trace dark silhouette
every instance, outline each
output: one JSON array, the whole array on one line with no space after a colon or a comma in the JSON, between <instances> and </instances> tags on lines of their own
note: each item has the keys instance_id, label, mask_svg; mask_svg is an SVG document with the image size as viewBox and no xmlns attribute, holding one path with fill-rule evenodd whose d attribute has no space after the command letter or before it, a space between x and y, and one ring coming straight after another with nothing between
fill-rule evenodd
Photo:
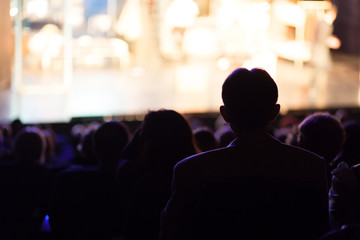
<instances>
[{"instance_id":1,"label":"dark silhouette","mask_svg":"<svg viewBox=\"0 0 360 240\"><path fill-rule=\"evenodd\" d=\"M335 162L337 167L332 171L332 177L331 188L329 192L329 203L330 223L333 228L339 228L345 224L360 224L360 154L359 150L360 138L360 122L353 120L351 120L343 123L346 134L346 140L343 146L343 150Z\"/></svg>"},{"instance_id":2,"label":"dark silhouette","mask_svg":"<svg viewBox=\"0 0 360 240\"><path fill-rule=\"evenodd\" d=\"M229 145L235 138L235 135L231 128L227 125L223 126L219 129L216 131L215 135L217 140L219 144L219 147L225 147Z\"/></svg>"},{"instance_id":3,"label":"dark silhouette","mask_svg":"<svg viewBox=\"0 0 360 240\"><path fill-rule=\"evenodd\" d=\"M331 181L331 170L337 166L333 166L333 162L335 158L340 152L342 148L345 138L345 132L341 123L336 117L328 113L317 112L312 114L307 117L299 124L297 140L298 146L305 149L317 154L322 157L327 161L328 168L327 172L329 185Z\"/></svg>"},{"instance_id":4,"label":"dark silhouette","mask_svg":"<svg viewBox=\"0 0 360 240\"><path fill-rule=\"evenodd\" d=\"M350 120L342 123L346 136L345 141L343 145L342 150L338 156L335 160L333 165L336 166L341 162L346 162L350 167L352 166L360 163L360 122L355 120Z\"/></svg>"},{"instance_id":5,"label":"dark silhouette","mask_svg":"<svg viewBox=\"0 0 360 240\"><path fill-rule=\"evenodd\" d=\"M16 119L14 120L10 123L11 135L14 137L18 136L18 134L25 126L21 121L20 119Z\"/></svg>"},{"instance_id":6,"label":"dark silhouette","mask_svg":"<svg viewBox=\"0 0 360 240\"><path fill-rule=\"evenodd\" d=\"M45 158L46 141L43 133L38 128L28 126L19 131L14 140L14 154L15 158L12 161L2 162L0 168L0 189L1 193L0 204L0 239L36 239L39 233L41 224L45 214L46 201L44 193L46 169L43 165Z\"/></svg>"},{"instance_id":7,"label":"dark silhouette","mask_svg":"<svg viewBox=\"0 0 360 240\"><path fill-rule=\"evenodd\" d=\"M118 162L121 156L122 151L128 142L130 134L128 128L123 123L114 121L105 123L96 130L94 134L94 154L98 160L100 165L100 169L112 172L112 174L115 174L118 166Z\"/></svg>"},{"instance_id":8,"label":"dark silhouette","mask_svg":"<svg viewBox=\"0 0 360 240\"><path fill-rule=\"evenodd\" d=\"M21 131L15 139L14 146L14 154L15 160L18 164L23 165L39 165L44 164L45 160L46 139L44 135L41 130L36 127L26 127L25 130Z\"/></svg>"},{"instance_id":9,"label":"dark silhouette","mask_svg":"<svg viewBox=\"0 0 360 240\"><path fill-rule=\"evenodd\" d=\"M122 202L121 209L118 210L120 218L122 218L121 229L121 234L124 239L158 239L160 226L159 221L161 211L165 206L171 194L171 183L173 167L179 161L184 158L197 153L191 128L189 124L182 115L172 110L150 111L145 117L141 125L137 130L129 144L125 150L118 173L119 189L123 197Z\"/></svg>"},{"instance_id":10,"label":"dark silhouette","mask_svg":"<svg viewBox=\"0 0 360 240\"><path fill-rule=\"evenodd\" d=\"M336 229L333 230L323 235L319 240L359 240L360 238L360 225L358 224L354 224L352 225L345 225L340 228Z\"/></svg>"},{"instance_id":11,"label":"dark silhouette","mask_svg":"<svg viewBox=\"0 0 360 240\"><path fill-rule=\"evenodd\" d=\"M280 142L268 134L269 126L279 113L280 107L277 103L278 93L276 84L266 71L259 69L248 70L241 68L236 70L225 80L222 90L222 96L224 105L220 107L221 114L230 125L237 138L227 147L195 155L179 162L174 169L172 196L161 216L161 233L162 239L316 239L328 230L328 207L326 173L326 163L322 158L308 151L284 144Z\"/></svg>"},{"instance_id":12,"label":"dark silhouette","mask_svg":"<svg viewBox=\"0 0 360 240\"><path fill-rule=\"evenodd\" d=\"M210 129L207 127L201 127L197 128L193 131L195 139L196 144L197 146L202 152L212 150L218 148L218 144L214 134L211 129Z\"/></svg>"},{"instance_id":13,"label":"dark silhouette","mask_svg":"<svg viewBox=\"0 0 360 240\"><path fill-rule=\"evenodd\" d=\"M59 173L55 181L52 198L50 204L49 217L50 225L54 235L58 239L110 239L113 231L113 220L114 190L115 176L118 163L121 153L129 138L129 133L126 126L118 122L108 122L103 124L93 133L94 153L100 163L95 167L70 168Z\"/></svg>"},{"instance_id":14,"label":"dark silhouette","mask_svg":"<svg viewBox=\"0 0 360 240\"><path fill-rule=\"evenodd\" d=\"M335 229L340 227L345 224L360 224L360 164L349 167L347 163L341 162L332 172L332 178L331 187L329 193L329 211L330 221L331 227Z\"/></svg>"},{"instance_id":15,"label":"dark silhouette","mask_svg":"<svg viewBox=\"0 0 360 240\"><path fill-rule=\"evenodd\" d=\"M98 165L98 160L95 156L94 149L94 142L93 142L96 129L92 128L86 130L84 134L82 136L78 145L77 146L78 155L73 160L73 164L76 165L80 165L89 167Z\"/></svg>"}]
</instances>

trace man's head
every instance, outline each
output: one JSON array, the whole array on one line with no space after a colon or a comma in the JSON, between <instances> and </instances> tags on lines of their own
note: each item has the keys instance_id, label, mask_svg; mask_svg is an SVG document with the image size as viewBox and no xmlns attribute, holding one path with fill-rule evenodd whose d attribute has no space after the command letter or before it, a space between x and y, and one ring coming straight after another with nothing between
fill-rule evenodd
<instances>
[{"instance_id":1,"label":"man's head","mask_svg":"<svg viewBox=\"0 0 360 240\"><path fill-rule=\"evenodd\" d=\"M269 123L275 119L278 114L281 106L277 104L278 92L277 85L268 73L264 70L255 68L250 70L250 71L244 68L238 68L229 75L222 86L222 97L224 106L221 106L220 111L225 120L230 123L234 131L252 130L266 127Z\"/></svg>"}]
</instances>

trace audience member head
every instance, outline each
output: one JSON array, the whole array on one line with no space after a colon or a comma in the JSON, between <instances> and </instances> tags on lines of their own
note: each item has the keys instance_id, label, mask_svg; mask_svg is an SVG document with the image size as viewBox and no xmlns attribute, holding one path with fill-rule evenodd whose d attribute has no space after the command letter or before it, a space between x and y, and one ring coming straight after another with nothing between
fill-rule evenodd
<instances>
[{"instance_id":1,"label":"audience member head","mask_svg":"<svg viewBox=\"0 0 360 240\"><path fill-rule=\"evenodd\" d=\"M195 139L196 144L197 146L202 152L212 150L218 148L218 144L213 132L212 131L212 130L207 127L199 127L193 131Z\"/></svg>"},{"instance_id":2,"label":"audience member head","mask_svg":"<svg viewBox=\"0 0 360 240\"><path fill-rule=\"evenodd\" d=\"M21 130L25 127L23 123L22 123L20 119L16 119L12 121L10 125L11 127L11 133L12 137L16 137Z\"/></svg>"},{"instance_id":3,"label":"audience member head","mask_svg":"<svg viewBox=\"0 0 360 240\"><path fill-rule=\"evenodd\" d=\"M74 148L78 148L76 147L80 144L83 135L86 130L86 126L83 124L78 124L80 123L76 124L71 128L71 143Z\"/></svg>"},{"instance_id":4,"label":"audience member head","mask_svg":"<svg viewBox=\"0 0 360 240\"><path fill-rule=\"evenodd\" d=\"M44 135L40 129L36 127L31 127L29 126L24 128L19 132L15 138L14 145L14 149L15 159L19 164L24 165L40 165L44 163L45 159L46 140Z\"/></svg>"},{"instance_id":5,"label":"audience member head","mask_svg":"<svg viewBox=\"0 0 360 240\"><path fill-rule=\"evenodd\" d=\"M45 155L45 160L47 164L52 164L56 154L56 135L51 126L52 125L42 125L38 127L40 128L43 133L45 137L46 144Z\"/></svg>"},{"instance_id":6,"label":"audience member head","mask_svg":"<svg viewBox=\"0 0 360 240\"><path fill-rule=\"evenodd\" d=\"M328 113L317 112L312 114L304 119L299 125L298 140L298 146L308 150L317 154L321 156L326 159L329 163L338 155L342 148L344 141L345 137L345 133L343 128L340 122L337 118L332 115Z\"/></svg>"},{"instance_id":7,"label":"audience member head","mask_svg":"<svg viewBox=\"0 0 360 240\"><path fill-rule=\"evenodd\" d=\"M343 126L346 134L346 138L342 149L342 159L348 163L350 167L351 166L355 165L360 163L360 122L355 120L351 120L343 123Z\"/></svg>"},{"instance_id":8,"label":"audience member head","mask_svg":"<svg viewBox=\"0 0 360 240\"><path fill-rule=\"evenodd\" d=\"M225 125L216 131L215 136L219 145L219 147L225 147L229 145L235 138L235 135L233 131L230 126L226 125Z\"/></svg>"},{"instance_id":9,"label":"audience member head","mask_svg":"<svg viewBox=\"0 0 360 240\"><path fill-rule=\"evenodd\" d=\"M94 134L96 130L96 128L89 128L83 134L79 143L77 146L77 149L80 154L80 157L77 163L81 165L88 166L97 166L98 162L95 156L94 147Z\"/></svg>"},{"instance_id":10,"label":"audience member head","mask_svg":"<svg viewBox=\"0 0 360 240\"><path fill-rule=\"evenodd\" d=\"M141 125L136 132L124 152L124 158L138 160L138 164L146 166L153 166L158 165L172 167L180 160L196 153L197 151L192 130L187 120L182 115L175 111L171 110L160 110L158 111L150 111L145 117Z\"/></svg>"},{"instance_id":11,"label":"audience member head","mask_svg":"<svg viewBox=\"0 0 360 240\"><path fill-rule=\"evenodd\" d=\"M281 106L277 104L278 94L277 85L268 73L264 70L256 68L249 70L243 68L239 68L232 72L225 81L222 87L222 97L224 105L220 107L220 111L225 120L229 122L236 135L245 131L249 131L259 129L266 129L271 122L275 119L279 112Z\"/></svg>"},{"instance_id":12,"label":"audience member head","mask_svg":"<svg viewBox=\"0 0 360 240\"><path fill-rule=\"evenodd\" d=\"M352 120L355 118L354 113L349 109L342 108L338 109L335 113L335 116L341 121L339 122L344 122Z\"/></svg>"},{"instance_id":13,"label":"audience member head","mask_svg":"<svg viewBox=\"0 0 360 240\"><path fill-rule=\"evenodd\" d=\"M94 148L96 157L99 159L100 163L104 163L117 162L121 155L123 149L127 143L129 139L129 131L127 127L121 122L112 121L104 123L95 131L94 136Z\"/></svg>"},{"instance_id":14,"label":"audience member head","mask_svg":"<svg viewBox=\"0 0 360 240\"><path fill-rule=\"evenodd\" d=\"M142 138L148 147L150 156L155 158L159 153L160 157L163 154L173 156L177 161L195 153L195 149L196 149L192 130L188 122L182 115L175 111L171 110L160 110L158 111L151 111L145 116L140 133Z\"/></svg>"},{"instance_id":15,"label":"audience member head","mask_svg":"<svg viewBox=\"0 0 360 240\"><path fill-rule=\"evenodd\" d=\"M299 118L291 114L281 115L280 120L278 117L278 125L273 127L273 133L274 137L275 137L282 142L292 145L296 145L297 144L296 139L298 129L298 125L300 121Z\"/></svg>"}]
</instances>

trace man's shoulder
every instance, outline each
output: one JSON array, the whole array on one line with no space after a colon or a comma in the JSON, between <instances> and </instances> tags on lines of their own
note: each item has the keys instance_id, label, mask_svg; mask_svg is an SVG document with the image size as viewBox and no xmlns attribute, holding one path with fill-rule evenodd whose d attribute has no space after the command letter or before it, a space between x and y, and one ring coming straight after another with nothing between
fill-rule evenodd
<instances>
[{"instance_id":1,"label":"man's shoulder","mask_svg":"<svg viewBox=\"0 0 360 240\"><path fill-rule=\"evenodd\" d=\"M312 152L293 145L282 144L282 146L284 154L287 154L293 156L293 158L302 159L309 161L314 161L323 162L325 161L324 158Z\"/></svg>"},{"instance_id":2,"label":"man's shoulder","mask_svg":"<svg viewBox=\"0 0 360 240\"><path fill-rule=\"evenodd\" d=\"M208 162L212 160L228 158L237 158L243 154L253 154L258 156L261 155L265 158L269 158L272 156L280 158L297 160L302 161L302 160L312 162L312 161L319 162L324 162L325 160L320 156L314 153L304 149L294 146L278 142L274 142L274 144L271 144L271 147L265 149L261 148L257 149L256 148L249 151L245 147L239 146L230 146L209 151L190 156L179 162L178 165L184 165L201 164L204 162ZM248 155L245 156L249 157Z\"/></svg>"},{"instance_id":3,"label":"man's shoulder","mask_svg":"<svg viewBox=\"0 0 360 240\"><path fill-rule=\"evenodd\" d=\"M182 168L194 168L204 166L204 164L210 163L210 162L223 157L231 151L230 147L223 147L225 148L220 148L204 152L199 153L188 157L182 160L175 165L175 168L179 169Z\"/></svg>"}]
</instances>

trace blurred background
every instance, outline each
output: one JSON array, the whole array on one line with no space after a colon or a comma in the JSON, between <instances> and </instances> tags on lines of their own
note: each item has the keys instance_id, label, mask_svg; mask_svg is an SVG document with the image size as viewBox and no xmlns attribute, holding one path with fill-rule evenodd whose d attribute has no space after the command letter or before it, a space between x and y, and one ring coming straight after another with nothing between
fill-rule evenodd
<instances>
[{"instance_id":1,"label":"blurred background","mask_svg":"<svg viewBox=\"0 0 360 240\"><path fill-rule=\"evenodd\" d=\"M182 113L202 114L217 113L221 102L221 85L228 74L238 67L260 67L266 69L277 82L279 89L279 100L283 113L295 110L343 108L358 108L360 100L360 11L360 2L356 0L312 1L282 0L1 0L0 8L0 121L7 122L17 118L26 123L41 122L63 122L75 117L104 116L120 116L128 120L139 120L147 111L162 108L170 108Z\"/></svg>"}]
</instances>

